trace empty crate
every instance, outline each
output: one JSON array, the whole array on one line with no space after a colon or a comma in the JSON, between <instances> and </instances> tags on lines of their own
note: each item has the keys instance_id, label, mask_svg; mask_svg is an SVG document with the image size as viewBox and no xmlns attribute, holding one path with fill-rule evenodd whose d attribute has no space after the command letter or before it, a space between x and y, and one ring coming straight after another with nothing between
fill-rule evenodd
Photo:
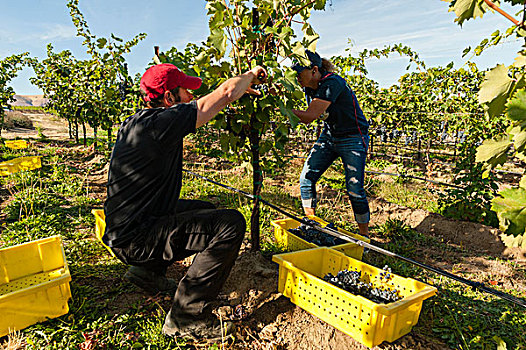
<instances>
[{"instance_id":1,"label":"empty crate","mask_svg":"<svg viewBox=\"0 0 526 350\"><path fill-rule=\"evenodd\" d=\"M91 211L95 218L95 233L97 238L104 246L110 253L113 256L115 256L113 252L111 250L102 240L105 230L105 214L103 209L92 209L92 211Z\"/></svg>"},{"instance_id":2,"label":"empty crate","mask_svg":"<svg viewBox=\"0 0 526 350\"><path fill-rule=\"evenodd\" d=\"M6 248L0 250L0 337L25 328L33 324L66 314L69 310L68 301L71 296L69 283L71 276L66 262L61 240L59 236L51 237L18 245Z\"/></svg>"},{"instance_id":3,"label":"empty crate","mask_svg":"<svg viewBox=\"0 0 526 350\"><path fill-rule=\"evenodd\" d=\"M28 142L24 140L5 140L4 143L5 147L12 149L23 149L28 147Z\"/></svg>"},{"instance_id":4,"label":"empty crate","mask_svg":"<svg viewBox=\"0 0 526 350\"><path fill-rule=\"evenodd\" d=\"M28 157L23 157L12 159L13 160L5 161L0 163L0 175L5 176L21 171L26 170L31 170L41 168L41 156L30 156Z\"/></svg>"}]
</instances>

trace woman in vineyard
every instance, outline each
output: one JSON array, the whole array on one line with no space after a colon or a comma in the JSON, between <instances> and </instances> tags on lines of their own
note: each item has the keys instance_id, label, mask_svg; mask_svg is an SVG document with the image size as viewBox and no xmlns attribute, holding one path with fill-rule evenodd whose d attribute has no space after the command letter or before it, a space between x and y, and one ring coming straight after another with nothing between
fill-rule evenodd
<instances>
[{"instance_id":1,"label":"woman in vineyard","mask_svg":"<svg viewBox=\"0 0 526 350\"><path fill-rule=\"evenodd\" d=\"M321 58L317 53L306 50L306 54L310 62L310 66L304 66L298 63L294 64L292 68L296 71L299 84L304 88L308 106L307 110L293 110L294 114L304 123L308 124L317 119L322 119L324 124L323 131L311 150L303 168L300 178L300 188L303 208L306 215L315 215L316 201L316 183L321 176L338 157L342 159L345 171L346 188L349 195L355 218L362 235L367 235L370 216L369 206L363 185L364 181L364 172L369 139L368 134L368 123L358 103L356 96L345 80L334 72L334 67L329 60Z\"/></svg>"}]
</instances>

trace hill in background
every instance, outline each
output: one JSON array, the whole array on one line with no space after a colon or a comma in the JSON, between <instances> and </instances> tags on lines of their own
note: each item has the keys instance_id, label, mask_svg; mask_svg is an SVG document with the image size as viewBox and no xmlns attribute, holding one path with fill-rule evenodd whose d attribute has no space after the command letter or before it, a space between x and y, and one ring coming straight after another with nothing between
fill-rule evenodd
<instances>
[{"instance_id":1,"label":"hill in background","mask_svg":"<svg viewBox=\"0 0 526 350\"><path fill-rule=\"evenodd\" d=\"M47 103L48 100L43 97L43 95L14 95L15 101L10 104L13 106L42 106Z\"/></svg>"}]
</instances>

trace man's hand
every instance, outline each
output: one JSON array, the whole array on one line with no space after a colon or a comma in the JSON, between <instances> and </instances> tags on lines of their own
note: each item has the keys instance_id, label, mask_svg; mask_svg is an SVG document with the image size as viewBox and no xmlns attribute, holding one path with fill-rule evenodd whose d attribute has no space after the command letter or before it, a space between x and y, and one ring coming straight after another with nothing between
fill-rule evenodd
<instances>
[{"instance_id":1,"label":"man's hand","mask_svg":"<svg viewBox=\"0 0 526 350\"><path fill-rule=\"evenodd\" d=\"M251 85L248 87L247 92L254 95L261 95L261 92L253 88L252 85L257 85L262 83L266 81L267 76L267 72L264 68L260 66L257 66L252 69L249 72L253 74L254 76L252 80Z\"/></svg>"},{"instance_id":2,"label":"man's hand","mask_svg":"<svg viewBox=\"0 0 526 350\"><path fill-rule=\"evenodd\" d=\"M254 84L260 84L265 82L267 78L267 72L264 68L260 66L257 66L250 70L254 74L255 78L252 82Z\"/></svg>"},{"instance_id":3,"label":"man's hand","mask_svg":"<svg viewBox=\"0 0 526 350\"><path fill-rule=\"evenodd\" d=\"M266 70L262 66L257 66L252 69L238 76L229 79L222 84L215 90L209 94L197 100L197 116L196 127L203 125L229 104L237 100L247 92L260 95L260 92L252 88L253 83L254 84L260 83L266 80L267 74Z\"/></svg>"}]
</instances>

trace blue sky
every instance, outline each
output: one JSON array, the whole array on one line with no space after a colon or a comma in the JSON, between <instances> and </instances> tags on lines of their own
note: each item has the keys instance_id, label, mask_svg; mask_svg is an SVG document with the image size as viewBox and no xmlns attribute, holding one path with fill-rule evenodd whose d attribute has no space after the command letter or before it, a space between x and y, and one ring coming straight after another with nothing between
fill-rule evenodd
<instances>
[{"instance_id":1,"label":"blue sky","mask_svg":"<svg viewBox=\"0 0 526 350\"><path fill-rule=\"evenodd\" d=\"M429 66L446 65L453 60L458 68L466 62L461 57L463 49L468 46L474 47L483 39L497 29L505 30L511 23L500 15L489 13L484 18L465 22L462 28L454 23L454 14L447 11L448 3L438 0L332 0L332 5L326 11L314 11L310 22L321 37L316 50L323 56L328 57L345 53L351 39L354 52L358 52L365 48L381 48L386 45L401 43L412 47ZM200 42L206 40L209 32L204 0L141 1L133 0L80 0L80 7L93 34L106 37L111 33L128 40L140 32L148 33L148 37L137 45L126 57L132 74L144 71L153 54L153 45L159 45L163 51L173 46L182 49L189 42ZM77 58L83 59L87 56L70 18L66 0L0 0L2 11L0 18L0 58L28 50L33 57L44 58L47 44L52 42L56 53L69 48ZM397 54L388 59L368 61L369 76L385 87L394 84L404 72L408 62L407 58L400 58ZM521 43L515 40L510 41L489 50L473 60L481 68L492 67L499 63L511 64ZM28 81L34 72L26 67L11 83L17 94L25 95L40 94L40 90Z\"/></svg>"}]
</instances>

